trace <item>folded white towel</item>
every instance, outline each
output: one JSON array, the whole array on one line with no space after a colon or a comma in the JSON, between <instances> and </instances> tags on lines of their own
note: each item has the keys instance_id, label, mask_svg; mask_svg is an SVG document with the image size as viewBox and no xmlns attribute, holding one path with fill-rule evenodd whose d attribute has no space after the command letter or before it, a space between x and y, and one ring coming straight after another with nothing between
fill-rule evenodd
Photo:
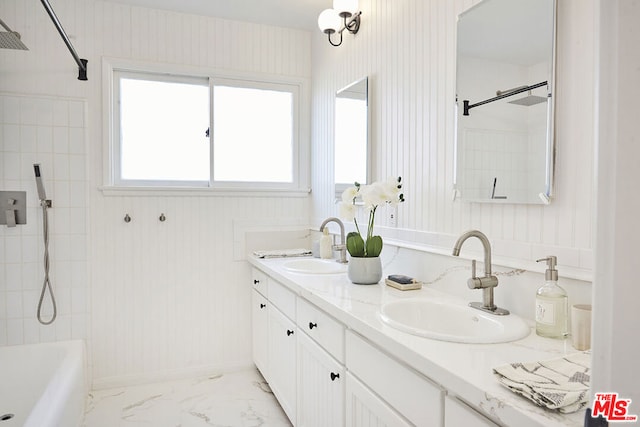
<instances>
[{"instance_id":1,"label":"folded white towel","mask_svg":"<svg viewBox=\"0 0 640 427\"><path fill-rule=\"evenodd\" d=\"M544 361L525 363L513 363L492 369L500 382L511 390L531 400L540 406L557 410L563 413L571 413L584 408L588 404L589 392L591 356L589 351L575 353L561 358Z\"/></svg>"},{"instance_id":2,"label":"folded white towel","mask_svg":"<svg viewBox=\"0 0 640 427\"><path fill-rule=\"evenodd\" d=\"M313 253L308 249L298 248L293 249L288 249L266 250L259 250L252 253L259 258L270 258L293 257L309 256Z\"/></svg>"}]
</instances>

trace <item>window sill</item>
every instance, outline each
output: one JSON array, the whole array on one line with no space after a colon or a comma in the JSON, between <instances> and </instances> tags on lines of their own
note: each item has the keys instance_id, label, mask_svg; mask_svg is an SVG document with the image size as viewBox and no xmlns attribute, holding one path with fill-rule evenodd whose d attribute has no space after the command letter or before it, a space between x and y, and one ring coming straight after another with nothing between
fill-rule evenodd
<instances>
[{"instance_id":1,"label":"window sill","mask_svg":"<svg viewBox=\"0 0 640 427\"><path fill-rule=\"evenodd\" d=\"M214 188L208 187L204 188L192 187L136 187L114 186L102 186L97 188L102 192L104 196L145 196L194 197L307 197L310 193L312 189L292 189L266 188L242 188L220 187Z\"/></svg>"}]
</instances>

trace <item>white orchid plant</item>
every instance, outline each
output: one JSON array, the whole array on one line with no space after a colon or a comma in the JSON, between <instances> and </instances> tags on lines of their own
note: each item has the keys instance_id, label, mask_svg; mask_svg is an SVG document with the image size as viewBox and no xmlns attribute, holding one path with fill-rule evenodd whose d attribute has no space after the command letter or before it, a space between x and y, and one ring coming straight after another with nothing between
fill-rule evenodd
<instances>
[{"instance_id":1,"label":"white orchid plant","mask_svg":"<svg viewBox=\"0 0 640 427\"><path fill-rule=\"evenodd\" d=\"M340 215L343 219L353 221L355 225L356 231L348 233L346 243L349 254L353 257L376 257L380 255L383 246L383 242L381 236L373 234L375 215L376 211L379 206L384 204L395 205L404 201L404 196L401 192L402 186L401 177L391 177L384 181L379 181L369 185L362 185L356 182L353 187L347 188L342 194L342 201L340 204ZM359 197L361 198L365 209L369 212L366 239L362 237L356 217L357 210L357 206L356 202Z\"/></svg>"}]
</instances>

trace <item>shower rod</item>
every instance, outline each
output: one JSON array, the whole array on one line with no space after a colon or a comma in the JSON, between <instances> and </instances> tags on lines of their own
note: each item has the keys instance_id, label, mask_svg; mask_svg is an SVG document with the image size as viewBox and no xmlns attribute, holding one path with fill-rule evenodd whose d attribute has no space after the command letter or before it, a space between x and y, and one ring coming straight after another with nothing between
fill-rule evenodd
<instances>
[{"instance_id":1,"label":"shower rod","mask_svg":"<svg viewBox=\"0 0 640 427\"><path fill-rule=\"evenodd\" d=\"M49 15L59 33L74 59L77 64L78 64L79 70L78 80L87 81L87 65L88 61L85 59L81 59L75 50L62 26L48 0L41 0L42 4Z\"/></svg>"},{"instance_id":2,"label":"shower rod","mask_svg":"<svg viewBox=\"0 0 640 427\"><path fill-rule=\"evenodd\" d=\"M469 113L469 109L486 104L518 94L524 92L529 91L541 87L546 86L548 82L544 81L530 86L523 86L515 89L511 91L504 91L507 92L498 96L482 101L473 104L469 104L470 100L463 100L463 115L468 117Z\"/></svg>"}]
</instances>

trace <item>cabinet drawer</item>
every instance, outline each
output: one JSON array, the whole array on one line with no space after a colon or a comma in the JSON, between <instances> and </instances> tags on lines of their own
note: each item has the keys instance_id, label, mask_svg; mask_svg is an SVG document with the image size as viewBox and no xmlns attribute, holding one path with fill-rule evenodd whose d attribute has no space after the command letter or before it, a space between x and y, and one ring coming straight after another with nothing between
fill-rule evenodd
<instances>
[{"instance_id":1,"label":"cabinet drawer","mask_svg":"<svg viewBox=\"0 0 640 427\"><path fill-rule=\"evenodd\" d=\"M267 275L261 271L253 267L252 272L252 282L253 288L260 292L263 296L267 297Z\"/></svg>"},{"instance_id":2,"label":"cabinet drawer","mask_svg":"<svg viewBox=\"0 0 640 427\"><path fill-rule=\"evenodd\" d=\"M416 372L387 355L349 330L346 334L346 368L356 376L392 407L412 423L419 426L441 426L443 421L443 390Z\"/></svg>"},{"instance_id":3,"label":"cabinet drawer","mask_svg":"<svg viewBox=\"0 0 640 427\"><path fill-rule=\"evenodd\" d=\"M345 329L343 325L313 305L299 297L298 301L297 326L307 334L320 345L337 360L344 364L344 339Z\"/></svg>"},{"instance_id":4,"label":"cabinet drawer","mask_svg":"<svg viewBox=\"0 0 640 427\"><path fill-rule=\"evenodd\" d=\"M290 290L278 282L270 278L268 284L268 300L284 314L291 319L295 319L296 307L296 295Z\"/></svg>"}]
</instances>

